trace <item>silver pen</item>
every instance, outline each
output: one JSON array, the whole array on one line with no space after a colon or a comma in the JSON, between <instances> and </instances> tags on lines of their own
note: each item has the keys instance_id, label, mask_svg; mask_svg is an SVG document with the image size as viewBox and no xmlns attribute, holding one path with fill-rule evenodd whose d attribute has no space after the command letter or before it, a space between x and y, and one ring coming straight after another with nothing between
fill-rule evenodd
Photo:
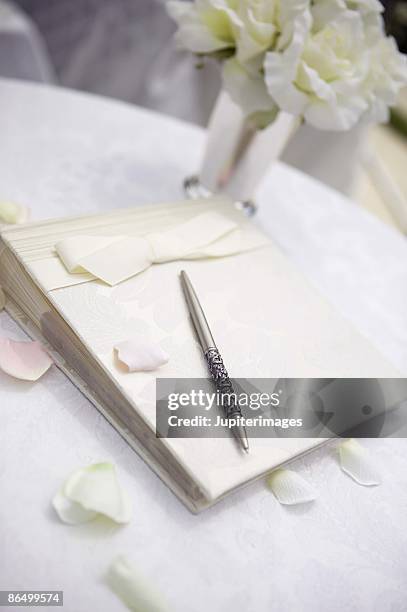
<instances>
[{"instance_id":1,"label":"silver pen","mask_svg":"<svg viewBox=\"0 0 407 612\"><path fill-rule=\"evenodd\" d=\"M185 271L181 271L180 275L181 283L190 315L205 357L209 371L215 383L217 390L222 396L222 401L227 419L242 419L242 414L241 409L239 405L236 401L232 383L230 379L214 340L201 305L189 278ZM234 435L243 450L247 453L249 452L249 445L245 425L233 425L231 428Z\"/></svg>"}]
</instances>

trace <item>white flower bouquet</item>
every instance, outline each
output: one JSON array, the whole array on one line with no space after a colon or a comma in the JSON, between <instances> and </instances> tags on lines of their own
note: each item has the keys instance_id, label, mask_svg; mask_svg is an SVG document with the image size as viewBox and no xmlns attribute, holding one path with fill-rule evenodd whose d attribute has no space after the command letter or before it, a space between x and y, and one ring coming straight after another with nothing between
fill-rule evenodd
<instances>
[{"instance_id":1,"label":"white flower bouquet","mask_svg":"<svg viewBox=\"0 0 407 612\"><path fill-rule=\"evenodd\" d=\"M314 127L324 130L348 130L361 121L385 122L388 117L388 108L395 103L398 91L407 81L407 58L399 52L393 39L385 35L382 16L382 6L378 0L195 0L191 2L171 0L167 4L168 10L179 26L176 36L181 46L200 56L211 56L219 59L222 65L224 87L246 116L262 127L272 123L280 110L302 118Z\"/></svg>"}]
</instances>

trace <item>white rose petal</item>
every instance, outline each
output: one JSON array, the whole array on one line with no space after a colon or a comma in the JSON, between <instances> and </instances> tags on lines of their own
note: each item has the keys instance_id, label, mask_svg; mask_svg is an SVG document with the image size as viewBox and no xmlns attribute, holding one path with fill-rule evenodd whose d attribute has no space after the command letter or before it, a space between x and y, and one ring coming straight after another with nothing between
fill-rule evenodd
<instances>
[{"instance_id":1,"label":"white rose petal","mask_svg":"<svg viewBox=\"0 0 407 612\"><path fill-rule=\"evenodd\" d=\"M293 471L285 469L277 469L270 474L267 479L267 484L281 504L286 505L296 505L310 502L316 499L318 495L314 488L301 476L297 473Z\"/></svg>"},{"instance_id":2,"label":"white rose petal","mask_svg":"<svg viewBox=\"0 0 407 612\"><path fill-rule=\"evenodd\" d=\"M98 513L94 511L86 509L79 504L66 497L62 488L55 496L52 502L53 506L59 517L65 523L73 525L85 523L95 519L98 515Z\"/></svg>"},{"instance_id":3,"label":"white rose petal","mask_svg":"<svg viewBox=\"0 0 407 612\"><path fill-rule=\"evenodd\" d=\"M298 115L302 115L308 102L308 98L306 94L297 88L294 83L300 62L302 49L310 27L311 21L311 17L308 11L296 18L293 27L293 33L291 42L287 49L282 52L271 52L266 54L264 62L265 77L265 81L269 94L273 98L280 108L291 114Z\"/></svg>"},{"instance_id":4,"label":"white rose petal","mask_svg":"<svg viewBox=\"0 0 407 612\"><path fill-rule=\"evenodd\" d=\"M240 63L250 62L258 56L263 54L266 50L272 46L278 34L277 20L279 7L275 0L261 0L249 1L240 4L239 17L241 21L240 27L236 28L237 58Z\"/></svg>"},{"instance_id":5,"label":"white rose petal","mask_svg":"<svg viewBox=\"0 0 407 612\"><path fill-rule=\"evenodd\" d=\"M354 439L350 439L342 443L338 446L341 469L359 484L366 486L374 486L379 485L381 481L376 467L367 450Z\"/></svg>"},{"instance_id":6,"label":"white rose petal","mask_svg":"<svg viewBox=\"0 0 407 612\"><path fill-rule=\"evenodd\" d=\"M378 0L347 0L346 3L350 8L356 8L363 12L373 12L380 13L384 11L384 7L382 3Z\"/></svg>"},{"instance_id":7,"label":"white rose petal","mask_svg":"<svg viewBox=\"0 0 407 612\"><path fill-rule=\"evenodd\" d=\"M147 583L145 579L140 574L136 567L125 556L119 556L113 562L109 568L106 581L109 586L123 602L129 610L136 612L163 612L168 609L155 589Z\"/></svg>"},{"instance_id":8,"label":"white rose petal","mask_svg":"<svg viewBox=\"0 0 407 612\"><path fill-rule=\"evenodd\" d=\"M195 53L210 53L234 46L234 27L241 24L235 12L230 9L227 2L223 0L198 0L194 3L175 0L170 0L166 5L169 14L177 23L179 27L176 37L180 45Z\"/></svg>"},{"instance_id":9,"label":"white rose petal","mask_svg":"<svg viewBox=\"0 0 407 612\"><path fill-rule=\"evenodd\" d=\"M259 75L255 76L249 73L247 69L235 59L230 59L224 63L223 72L223 82L225 87L232 99L242 110L245 115L250 115L258 112L269 111L275 106L267 91L263 78Z\"/></svg>"},{"instance_id":10,"label":"white rose petal","mask_svg":"<svg viewBox=\"0 0 407 612\"><path fill-rule=\"evenodd\" d=\"M19 224L23 223L27 221L29 217L29 209L20 205L16 203L7 201L2 201L4 202L0 202L0 223L15 224Z\"/></svg>"},{"instance_id":11,"label":"white rose petal","mask_svg":"<svg viewBox=\"0 0 407 612\"><path fill-rule=\"evenodd\" d=\"M98 463L74 471L53 500L53 505L58 515L62 521L73 524L89 521L99 515L103 515L118 523L126 523L130 521L131 515L131 505L127 494L123 491L118 482L114 466L109 463Z\"/></svg>"}]
</instances>

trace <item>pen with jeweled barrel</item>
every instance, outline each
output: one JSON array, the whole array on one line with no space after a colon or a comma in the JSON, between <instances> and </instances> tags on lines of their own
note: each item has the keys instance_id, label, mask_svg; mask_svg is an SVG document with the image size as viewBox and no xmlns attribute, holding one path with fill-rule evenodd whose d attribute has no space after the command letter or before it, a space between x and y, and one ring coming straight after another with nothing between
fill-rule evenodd
<instances>
[{"instance_id":1,"label":"pen with jeweled barrel","mask_svg":"<svg viewBox=\"0 0 407 612\"><path fill-rule=\"evenodd\" d=\"M227 419L238 419L242 418L241 408L237 402L232 383L230 379L214 340L201 305L189 278L185 271L181 271L180 275L181 283L190 315L203 351L209 370L218 391L222 397L222 402ZM247 453L249 452L249 445L246 430L243 425L233 425L231 428L234 435L243 450Z\"/></svg>"}]
</instances>

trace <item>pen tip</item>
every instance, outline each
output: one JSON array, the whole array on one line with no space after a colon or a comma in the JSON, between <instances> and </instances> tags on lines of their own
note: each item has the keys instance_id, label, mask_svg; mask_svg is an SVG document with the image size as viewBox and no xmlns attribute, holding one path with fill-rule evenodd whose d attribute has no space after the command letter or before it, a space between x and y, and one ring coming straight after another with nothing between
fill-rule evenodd
<instances>
[{"instance_id":1,"label":"pen tip","mask_svg":"<svg viewBox=\"0 0 407 612\"><path fill-rule=\"evenodd\" d=\"M247 454L249 453L249 444L247 436L245 427L243 426L236 426L233 428L233 432L239 444L241 449Z\"/></svg>"},{"instance_id":2,"label":"pen tip","mask_svg":"<svg viewBox=\"0 0 407 612\"><path fill-rule=\"evenodd\" d=\"M249 444L246 433L244 430L244 435L240 437L240 441L241 447L245 454L249 454Z\"/></svg>"}]
</instances>

